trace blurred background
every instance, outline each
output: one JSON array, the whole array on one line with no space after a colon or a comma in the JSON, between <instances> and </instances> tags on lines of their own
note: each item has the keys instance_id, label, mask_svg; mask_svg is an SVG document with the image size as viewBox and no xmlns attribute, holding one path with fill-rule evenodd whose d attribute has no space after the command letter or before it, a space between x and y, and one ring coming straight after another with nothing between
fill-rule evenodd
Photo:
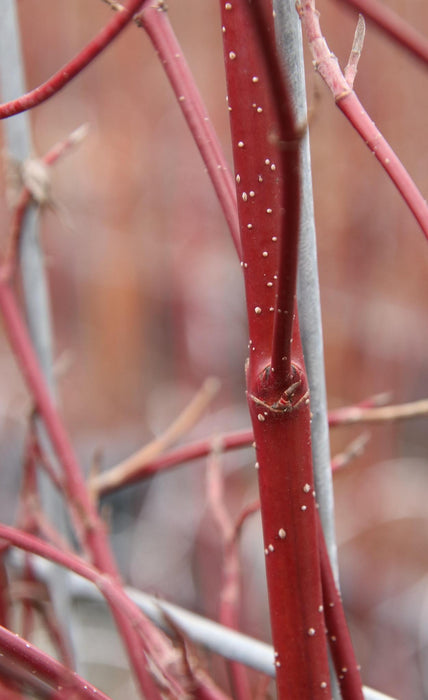
<instances>
[{"instance_id":1,"label":"blurred background","mask_svg":"<svg viewBox=\"0 0 428 700\"><path fill-rule=\"evenodd\" d=\"M142 31L131 25L97 60L59 94L30 113L36 155L41 155L84 122L90 127L86 140L52 168L52 206L42 212L42 233L51 294L61 411L86 471L97 457L106 470L164 431L209 375L220 378L222 389L185 441L249 426L244 391L244 366L247 342L243 287L240 269L223 216L200 157L149 40ZM428 244L392 184L336 107L307 57L307 84L329 407L336 408L387 390L396 403L428 397ZM398 698L428 698L428 442L428 417L372 428L366 452L334 477L337 533L343 592L364 682ZM206 506L206 464L200 460L108 497L102 504L111 524L114 544L126 582L216 618L222 542ZM423 193L428 193L428 70L369 25L355 88L369 113L398 154ZM18 0L28 88L38 85L74 55L110 17L110 9L99 0L74 0L66 2ZM213 0L169 0L169 16L231 164L218 3ZM4 335L0 336L0 450L2 466L2 521L15 519L25 425L30 404ZM259 517L254 514L243 528L242 553L245 577L242 605L242 630L268 642L269 634ZM225 455L226 501L233 518L258 494L251 449ZM318 0L323 32L342 67L347 63L357 16L338 0ZM428 4L423 0L389 0L386 4L428 35ZM88 662L94 668L106 662L122 673L120 657L113 651L98 651L86 632ZM332 455L342 451L363 428L336 428L332 433ZM1 174L0 219L3 246L9 226L4 170ZM227 679L218 661L206 659L226 689ZM129 689L124 692L122 676L115 697L131 697Z\"/></svg>"}]
</instances>

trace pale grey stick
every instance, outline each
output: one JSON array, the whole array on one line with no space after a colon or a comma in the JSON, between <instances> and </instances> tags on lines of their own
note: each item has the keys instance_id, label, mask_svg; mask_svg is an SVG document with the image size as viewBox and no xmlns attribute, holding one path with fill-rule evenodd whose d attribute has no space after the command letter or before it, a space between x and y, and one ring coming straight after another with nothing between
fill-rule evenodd
<instances>
[{"instance_id":1,"label":"pale grey stick","mask_svg":"<svg viewBox=\"0 0 428 700\"><path fill-rule=\"evenodd\" d=\"M46 381L53 397L55 393L53 373L53 359L50 306L42 252L39 237L38 215L39 207L36 203L29 205L24 218L20 243L20 263L27 321L32 341ZM25 93L25 84L20 37L15 0L0 0L0 93L3 101L8 101ZM2 121L8 157L12 159L18 167L32 156L31 130L28 112L25 112ZM64 573L58 568L49 583L50 591L57 616L71 651L73 647L70 634L71 614ZM51 522L63 536L66 532L66 523L63 503L49 479L43 472L39 472L38 479L43 507ZM38 436L44 449L52 457L50 446L41 422L37 422Z\"/></svg>"},{"instance_id":2,"label":"pale grey stick","mask_svg":"<svg viewBox=\"0 0 428 700\"><path fill-rule=\"evenodd\" d=\"M315 488L322 526L336 584L339 588L339 579L334 524L334 507L327 409L320 300L317 259L309 137L301 27L294 0L273 0L275 15L275 30L278 52L289 84L297 123L304 133L300 143L300 215L297 296L300 330L310 393L312 420L311 426L312 448ZM340 700L341 694L332 662L329 658L332 693L335 700Z\"/></svg>"},{"instance_id":3,"label":"pale grey stick","mask_svg":"<svg viewBox=\"0 0 428 700\"><path fill-rule=\"evenodd\" d=\"M147 594L130 587L125 587L126 593L151 620L168 634L175 635L177 629L172 629L168 622L168 617L173 622L173 626L182 630L191 641L229 660L236 661L263 673L271 677L275 677L274 651L271 645L235 631L171 603ZM69 589L73 599L82 599L98 601L103 601L101 593L92 583L71 572L66 572L69 579ZM58 568L53 564L37 556L32 556L32 561L38 576L43 580L47 577L50 568ZM365 700L393 700L395 699L371 688L363 687ZM15 552L7 559L15 568L23 565L23 558L20 552Z\"/></svg>"},{"instance_id":4,"label":"pale grey stick","mask_svg":"<svg viewBox=\"0 0 428 700\"><path fill-rule=\"evenodd\" d=\"M304 132L300 145L301 171L301 202L298 277L297 290L299 320L311 399L312 424L311 428L315 486L322 525L335 579L338 586L337 550L334 527L334 509L328 425L320 299L318 273L309 140L301 27L294 0L274 0L276 37L279 54L291 87L296 117Z\"/></svg>"}]
</instances>

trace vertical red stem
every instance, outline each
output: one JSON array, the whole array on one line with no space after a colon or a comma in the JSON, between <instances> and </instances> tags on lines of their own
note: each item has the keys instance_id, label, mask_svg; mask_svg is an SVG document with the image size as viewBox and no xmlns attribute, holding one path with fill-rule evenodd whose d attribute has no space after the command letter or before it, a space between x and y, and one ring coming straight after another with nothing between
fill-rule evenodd
<instances>
[{"instance_id":1,"label":"vertical red stem","mask_svg":"<svg viewBox=\"0 0 428 700\"><path fill-rule=\"evenodd\" d=\"M326 546L320 522L318 522L319 544L322 577L323 599L327 629L327 633L330 645L331 654L339 683L343 700L363 700L363 692L359 669L356 661L351 639L345 617L341 599L336 587Z\"/></svg>"},{"instance_id":2,"label":"vertical red stem","mask_svg":"<svg viewBox=\"0 0 428 700\"><path fill-rule=\"evenodd\" d=\"M301 133L292 113L286 82L281 74L275 51L271 2L264 0L222 0L221 5L232 136L234 154L250 336L247 376L248 400L256 444L270 609L279 699L290 700L313 700L330 697L329 677L316 528L316 509L312 469L309 399L297 327L294 332L293 363L291 353L296 278L299 205L299 176L296 143Z\"/></svg>"}]
</instances>

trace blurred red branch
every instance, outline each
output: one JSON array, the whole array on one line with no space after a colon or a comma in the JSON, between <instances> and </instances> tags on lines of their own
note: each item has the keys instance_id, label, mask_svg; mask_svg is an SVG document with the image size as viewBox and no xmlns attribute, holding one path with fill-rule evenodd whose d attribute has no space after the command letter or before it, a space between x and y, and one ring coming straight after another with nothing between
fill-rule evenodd
<instances>
[{"instance_id":1,"label":"blurred red branch","mask_svg":"<svg viewBox=\"0 0 428 700\"><path fill-rule=\"evenodd\" d=\"M315 67L333 94L337 105L363 139L389 176L407 204L421 228L428 240L428 205L418 188L395 153L369 116L345 78L341 71L337 60L331 52L321 31L319 20L319 14L316 9L314 0L299 0L297 8L309 42L309 46L314 60Z\"/></svg>"},{"instance_id":2,"label":"blurred red branch","mask_svg":"<svg viewBox=\"0 0 428 700\"><path fill-rule=\"evenodd\" d=\"M0 524L0 539L4 539L8 543L25 551L42 557L62 566L92 582L100 591L114 614L121 610L121 616L115 616L123 638L123 630L120 623L124 617L132 623L132 627L139 642L136 653L142 646L162 674L164 680L168 682L172 691L178 694L182 691L180 685L174 678L171 670L173 662L177 660L169 642L160 631L149 622L134 603L130 600L117 580L109 575L98 570L93 566L71 552L64 552L34 536L11 527ZM140 665L144 659L140 656ZM147 691L150 697L150 687Z\"/></svg>"},{"instance_id":3,"label":"blurred red branch","mask_svg":"<svg viewBox=\"0 0 428 700\"><path fill-rule=\"evenodd\" d=\"M18 249L22 226L27 209L32 202L41 206L49 202L49 190L50 180L48 172L48 168L75 146L86 136L87 130L86 125L82 125L63 140L57 143L40 159L35 159L19 164L21 181L23 185L17 201L14 207L10 234L7 242L7 246L2 265L2 271L4 278L10 281L15 273L18 262ZM28 177L29 163L37 165L32 170L32 177Z\"/></svg>"},{"instance_id":4,"label":"blurred red branch","mask_svg":"<svg viewBox=\"0 0 428 700\"><path fill-rule=\"evenodd\" d=\"M232 176L217 135L213 128L201 96L170 23L162 2L155 2L155 4L146 4L136 18L137 24L145 29L155 49L176 96L178 103L205 164L226 219L238 254L241 259L241 245L237 212L235 187Z\"/></svg>"},{"instance_id":5,"label":"blurred red branch","mask_svg":"<svg viewBox=\"0 0 428 700\"><path fill-rule=\"evenodd\" d=\"M140 469L141 465L152 460L162 453L166 448L193 427L218 391L219 387L219 381L212 377L206 379L199 390L188 404L166 430L160 435L111 469L101 474L93 474L89 482L90 491L94 498L98 497L100 492L113 490L120 484L124 482L129 483L133 481L133 474Z\"/></svg>"},{"instance_id":6,"label":"blurred red branch","mask_svg":"<svg viewBox=\"0 0 428 700\"><path fill-rule=\"evenodd\" d=\"M108 696L74 672L51 657L47 654L2 626L0 626L0 648L2 657L11 665L10 672L13 677L13 666L17 666L19 670L24 670L29 672L26 677L27 683L33 674L37 674L37 680L42 679L55 689L59 686L65 686L68 690L78 694L79 698L91 700L95 697L105 700L109 700Z\"/></svg>"},{"instance_id":7,"label":"blurred red branch","mask_svg":"<svg viewBox=\"0 0 428 700\"><path fill-rule=\"evenodd\" d=\"M428 39L393 10L384 3L377 0L339 0L339 3L350 5L359 11L389 37L395 41L404 48L411 54L426 64L428 61Z\"/></svg>"},{"instance_id":8,"label":"blurred red branch","mask_svg":"<svg viewBox=\"0 0 428 700\"><path fill-rule=\"evenodd\" d=\"M224 480L220 460L221 442L215 446L208 460L207 469L207 486L206 486L208 505L219 530L223 548L222 577L220 597L219 622L232 629L239 630L240 618L241 580L241 570L238 535L240 530L235 527L224 500ZM241 664L234 662L229 662L232 680L233 696L237 700L248 700L251 696L249 681L246 669Z\"/></svg>"},{"instance_id":9,"label":"blurred red branch","mask_svg":"<svg viewBox=\"0 0 428 700\"><path fill-rule=\"evenodd\" d=\"M409 419L428 414L428 399L420 399L422 400L401 404L388 406L368 407L363 405L349 406L333 410L329 412L329 424L333 427L358 423L361 424L388 422L399 420Z\"/></svg>"},{"instance_id":10,"label":"blurred red branch","mask_svg":"<svg viewBox=\"0 0 428 700\"><path fill-rule=\"evenodd\" d=\"M9 102L0 105L0 120L33 108L50 98L59 91L95 59L116 37L132 19L134 14L142 4L142 0L129 0L123 11L114 16L87 46L83 49L70 61L41 85L29 92Z\"/></svg>"},{"instance_id":11,"label":"blurred red branch","mask_svg":"<svg viewBox=\"0 0 428 700\"><path fill-rule=\"evenodd\" d=\"M183 464L209 455L213 448L214 443L221 443L221 451L228 451L252 446L254 442L254 434L252 429L246 429L241 431L219 434L178 447L154 458L142 459L139 463L135 462L134 468L131 473L124 475L122 479L109 480L109 470L104 474L96 474L91 479L91 489L98 497L150 477L159 472L177 467ZM388 393L366 399L356 404L335 409L329 411L328 416L329 426L333 428L356 423L377 423L409 419L428 413L428 399L397 405L380 407L389 397Z\"/></svg>"},{"instance_id":12,"label":"blurred red branch","mask_svg":"<svg viewBox=\"0 0 428 700\"><path fill-rule=\"evenodd\" d=\"M67 434L54 405L40 368L26 328L21 316L14 296L7 282L0 279L0 308L9 340L38 412L43 419L45 427L63 470L65 491L67 499L80 540L99 568L119 582L119 574L113 558L104 524L98 516L85 485L82 473ZM114 608L113 613L128 651L132 666L141 689L147 698L158 698L159 694L147 666L141 646L141 639L136 635L134 622L118 608ZM153 627L147 621L146 627Z\"/></svg>"}]
</instances>

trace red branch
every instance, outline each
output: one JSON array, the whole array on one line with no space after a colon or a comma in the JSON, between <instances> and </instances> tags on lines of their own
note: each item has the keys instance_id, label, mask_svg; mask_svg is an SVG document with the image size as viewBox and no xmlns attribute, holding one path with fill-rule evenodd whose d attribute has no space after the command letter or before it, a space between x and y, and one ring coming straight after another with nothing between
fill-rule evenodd
<instances>
[{"instance_id":1,"label":"red branch","mask_svg":"<svg viewBox=\"0 0 428 700\"><path fill-rule=\"evenodd\" d=\"M242 448L250 446L253 443L254 437L251 429L241 431L208 438L175 448L146 463L142 463L141 467L138 471L134 471L129 477L125 475L124 479L118 484L111 485L107 480L103 480L102 475L99 481L95 475L90 485L99 496L109 493L130 484L135 483L141 480L152 476L161 471L168 470L186 462L195 460L208 455L212 452L214 442L220 445L222 451Z\"/></svg>"},{"instance_id":2,"label":"red branch","mask_svg":"<svg viewBox=\"0 0 428 700\"><path fill-rule=\"evenodd\" d=\"M65 489L80 539L98 567L104 572L119 581L119 575L109 544L105 527L97 513L87 491L81 470L66 432L53 403L41 371L25 325L22 319L14 296L8 284L4 280L0 280L0 308L11 345L35 404L37 410L44 421L45 427L64 473ZM113 612L125 644L137 679L144 696L150 699L160 698L149 672L141 646L141 641L136 634L134 623L117 607Z\"/></svg>"},{"instance_id":3,"label":"red branch","mask_svg":"<svg viewBox=\"0 0 428 700\"><path fill-rule=\"evenodd\" d=\"M108 696L77 674L19 636L0 626L0 648L2 657L10 664L10 671L13 676L13 666L18 665L18 669L28 671L27 682L31 679L31 674L37 674L37 679L41 679L56 689L60 686L65 686L68 690L78 694L79 698L91 700L95 697L104 700L109 700Z\"/></svg>"},{"instance_id":4,"label":"red branch","mask_svg":"<svg viewBox=\"0 0 428 700\"><path fill-rule=\"evenodd\" d=\"M176 96L177 100L205 164L226 219L239 257L241 257L241 246L236 204L236 194L232 176L216 133L211 124L206 109L191 72L169 21L166 11L162 11L158 4L146 6L136 18L137 24L145 29L157 53Z\"/></svg>"},{"instance_id":5,"label":"red branch","mask_svg":"<svg viewBox=\"0 0 428 700\"><path fill-rule=\"evenodd\" d=\"M428 63L428 39L384 3L377 0L338 0L343 4L347 4L355 8L387 35L408 51L411 54L426 64Z\"/></svg>"},{"instance_id":6,"label":"red branch","mask_svg":"<svg viewBox=\"0 0 428 700\"><path fill-rule=\"evenodd\" d=\"M32 201L36 201L40 204L35 198L29 187L24 184L14 209L10 234L2 266L5 279L11 280L15 272L18 261L18 247L24 218L28 208ZM83 125L71 133L68 137L54 145L45 155L40 161L41 166L51 167L60 158L83 139L87 131L87 127ZM19 167L24 168L26 163L22 163ZM45 181L49 183L49 178Z\"/></svg>"},{"instance_id":7,"label":"red branch","mask_svg":"<svg viewBox=\"0 0 428 700\"><path fill-rule=\"evenodd\" d=\"M241 566L239 552L239 533L240 529L235 527L224 500L224 479L220 462L220 449L214 449L208 461L207 468L207 500L213 517L219 530L223 547L222 578L220 597L219 622L232 629L239 630L239 618L241 594ZM236 662L229 662L231 674L233 697L237 700L247 700L251 695L247 671L242 665ZM244 522L240 520L240 525Z\"/></svg>"},{"instance_id":8,"label":"red branch","mask_svg":"<svg viewBox=\"0 0 428 700\"><path fill-rule=\"evenodd\" d=\"M17 99L0 105L0 120L30 109L42 103L58 92L86 67L107 47L132 19L134 14L142 4L142 0L129 0L128 4L116 15L110 21L85 48L80 51L75 57L41 85Z\"/></svg>"},{"instance_id":9,"label":"red branch","mask_svg":"<svg viewBox=\"0 0 428 700\"><path fill-rule=\"evenodd\" d=\"M300 126L295 123L286 82L277 63L271 1L234 0L226 3L220 2L222 16L225 59L242 244L250 338L250 357L247 372L248 401L256 445L272 635L275 651L276 681L280 700L316 700L330 696L329 678L318 552L310 434L310 409L297 326L294 335L292 365L291 352L297 259L299 201L298 141L302 133Z\"/></svg>"},{"instance_id":10,"label":"red branch","mask_svg":"<svg viewBox=\"0 0 428 700\"><path fill-rule=\"evenodd\" d=\"M318 518L319 548L321 565L324 613L331 653L343 700L364 700L359 669L356 661L351 639L344 613L341 598L336 588L329 558L319 519Z\"/></svg>"},{"instance_id":11,"label":"red branch","mask_svg":"<svg viewBox=\"0 0 428 700\"><path fill-rule=\"evenodd\" d=\"M93 566L70 552L64 552L30 534L21 532L15 528L0 524L0 538L5 540L10 544L25 551L42 557L62 566L92 582L102 594L114 613L120 610L122 616L131 621L138 643L137 653L141 644L151 655L153 661L169 682L172 689L180 698L181 687L173 678L170 670L171 666L171 655L170 644L164 637L142 614L136 604L131 601L116 579L99 571ZM147 698L154 697L153 695L148 694ZM120 629L122 636L124 631Z\"/></svg>"},{"instance_id":12,"label":"red branch","mask_svg":"<svg viewBox=\"0 0 428 700\"><path fill-rule=\"evenodd\" d=\"M237 190L237 194L243 252L243 265L247 294L251 360L250 364L251 384L269 364L272 370L264 379L277 400L287 385L291 375L291 342L296 281L299 202L298 145L300 130L294 119L275 54L272 49L275 44L272 27L269 31L264 15L271 3L255 3L250 12L245 7L246 2L221 4L224 29L225 56ZM259 27L256 33L252 27L253 23ZM243 41L247 31L249 40Z\"/></svg>"},{"instance_id":13,"label":"red branch","mask_svg":"<svg viewBox=\"0 0 428 700\"><path fill-rule=\"evenodd\" d=\"M345 79L339 67L337 60L331 52L321 32L319 21L319 14L316 9L314 0L300 0L296 5L303 24L314 60L315 67L333 94L337 105L363 139L389 176L407 204L428 240L428 206L426 201L399 159L367 113L354 92Z\"/></svg>"}]
</instances>

